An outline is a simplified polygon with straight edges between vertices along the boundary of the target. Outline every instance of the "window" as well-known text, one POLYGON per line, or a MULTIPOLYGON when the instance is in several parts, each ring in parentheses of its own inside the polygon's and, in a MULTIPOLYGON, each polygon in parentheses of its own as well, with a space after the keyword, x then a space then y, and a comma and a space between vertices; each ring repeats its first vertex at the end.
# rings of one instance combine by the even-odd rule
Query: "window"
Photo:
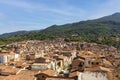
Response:
POLYGON ((42 76, 42 78, 45 78, 45 76, 42 76))
POLYGON ((98 65, 99 65, 99 62, 95 63, 98 65))

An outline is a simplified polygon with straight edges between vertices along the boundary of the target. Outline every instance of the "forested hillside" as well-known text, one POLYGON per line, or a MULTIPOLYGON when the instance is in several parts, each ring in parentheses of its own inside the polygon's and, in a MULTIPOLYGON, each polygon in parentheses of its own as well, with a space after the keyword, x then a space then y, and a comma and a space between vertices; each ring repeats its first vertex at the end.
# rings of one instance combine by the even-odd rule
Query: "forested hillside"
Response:
POLYGON ((23 34, 19 34, 12 36, 9 37, 9 36, 5 38, 1 38, 0 40, 0 44, 5 44, 17 41, 28 40, 49 40, 57 38, 65 38, 66 41, 79 41, 94 42, 96 43, 109 45, 116 46, 114 47, 120 48, 120 13, 115 13, 115 14, 108 16, 103 17, 98 19, 85 21, 82 21, 74 23, 62 25, 54 25, 47 28, 43 30, 38 31, 34 31, 23 34))

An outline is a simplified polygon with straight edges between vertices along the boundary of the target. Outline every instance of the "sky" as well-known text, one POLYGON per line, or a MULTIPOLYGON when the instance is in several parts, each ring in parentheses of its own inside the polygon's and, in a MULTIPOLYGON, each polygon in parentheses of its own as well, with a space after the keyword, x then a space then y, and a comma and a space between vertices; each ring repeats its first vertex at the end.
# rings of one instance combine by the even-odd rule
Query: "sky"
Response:
POLYGON ((120 0, 0 0, 0 34, 17 31, 22 30, 37 30, 44 29, 52 25, 60 25, 68 23, 78 22, 84 20, 89 20, 99 18, 104 16, 114 14, 112 13, 120 12, 120 0))

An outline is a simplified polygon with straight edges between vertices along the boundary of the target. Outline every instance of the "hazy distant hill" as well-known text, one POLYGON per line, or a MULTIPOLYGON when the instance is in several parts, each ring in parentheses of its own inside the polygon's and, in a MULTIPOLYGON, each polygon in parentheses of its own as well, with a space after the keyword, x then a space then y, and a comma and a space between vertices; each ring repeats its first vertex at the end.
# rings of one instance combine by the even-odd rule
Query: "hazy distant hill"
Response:
POLYGON ((26 34, 33 32, 39 32, 43 29, 39 30, 37 30, 27 31, 23 30, 25 31, 18 31, 9 33, 5 33, 0 35, 0 38, 5 38, 13 36, 21 35, 26 34))
POLYGON ((27 31, 15 31, 17 32, 5 33, 0 35, 0 37, 8 37, 12 36, 19 35, 27 33, 27 31))
MULTIPOLYGON (((116 13, 109 16, 106 16, 98 19, 85 21, 82 21, 74 23, 62 25, 54 25, 47 28, 43 30, 39 31, 39 30, 37 31, 26 33, 26 31, 24 32, 13 33, 7 34, 7 36, 12 35, 14 36, 11 37, 7 37, 9 38, 2 39, 2 42, 7 42, 18 41, 32 39, 32 40, 36 39, 41 40, 47 40, 61 37, 66 38, 67 41, 80 41, 95 42, 101 44, 113 45, 114 46, 118 48, 120 47, 120 13, 116 13), (75 36, 72 35, 77 35, 75 36), (23 34, 24 33, 26 34, 23 34), (18 35, 19 34, 21 35, 18 35)), ((6 34, 2 35, 3 36, 6 34)))

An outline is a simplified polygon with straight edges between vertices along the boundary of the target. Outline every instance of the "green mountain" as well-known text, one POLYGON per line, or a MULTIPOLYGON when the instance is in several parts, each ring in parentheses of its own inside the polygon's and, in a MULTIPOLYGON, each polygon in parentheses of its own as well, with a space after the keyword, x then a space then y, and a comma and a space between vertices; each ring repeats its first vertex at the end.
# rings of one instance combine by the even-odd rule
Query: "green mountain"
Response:
POLYGON ((14 41, 31 40, 50 40, 56 38, 65 38, 66 41, 80 41, 93 42, 101 44, 105 44, 114 46, 118 48, 120 48, 120 13, 116 13, 109 16, 106 16, 98 19, 85 21, 82 21, 74 23, 62 25, 54 25, 47 28, 43 30, 39 31, 34 31, 24 34, 17 35, 5 38, 1 38, 0 41, 1 44, 5 43, 16 42, 14 41))
POLYGON ((109 16, 106 16, 99 19, 97 20, 105 21, 109 21, 107 20, 111 21, 120 22, 120 13, 116 13, 109 16))

